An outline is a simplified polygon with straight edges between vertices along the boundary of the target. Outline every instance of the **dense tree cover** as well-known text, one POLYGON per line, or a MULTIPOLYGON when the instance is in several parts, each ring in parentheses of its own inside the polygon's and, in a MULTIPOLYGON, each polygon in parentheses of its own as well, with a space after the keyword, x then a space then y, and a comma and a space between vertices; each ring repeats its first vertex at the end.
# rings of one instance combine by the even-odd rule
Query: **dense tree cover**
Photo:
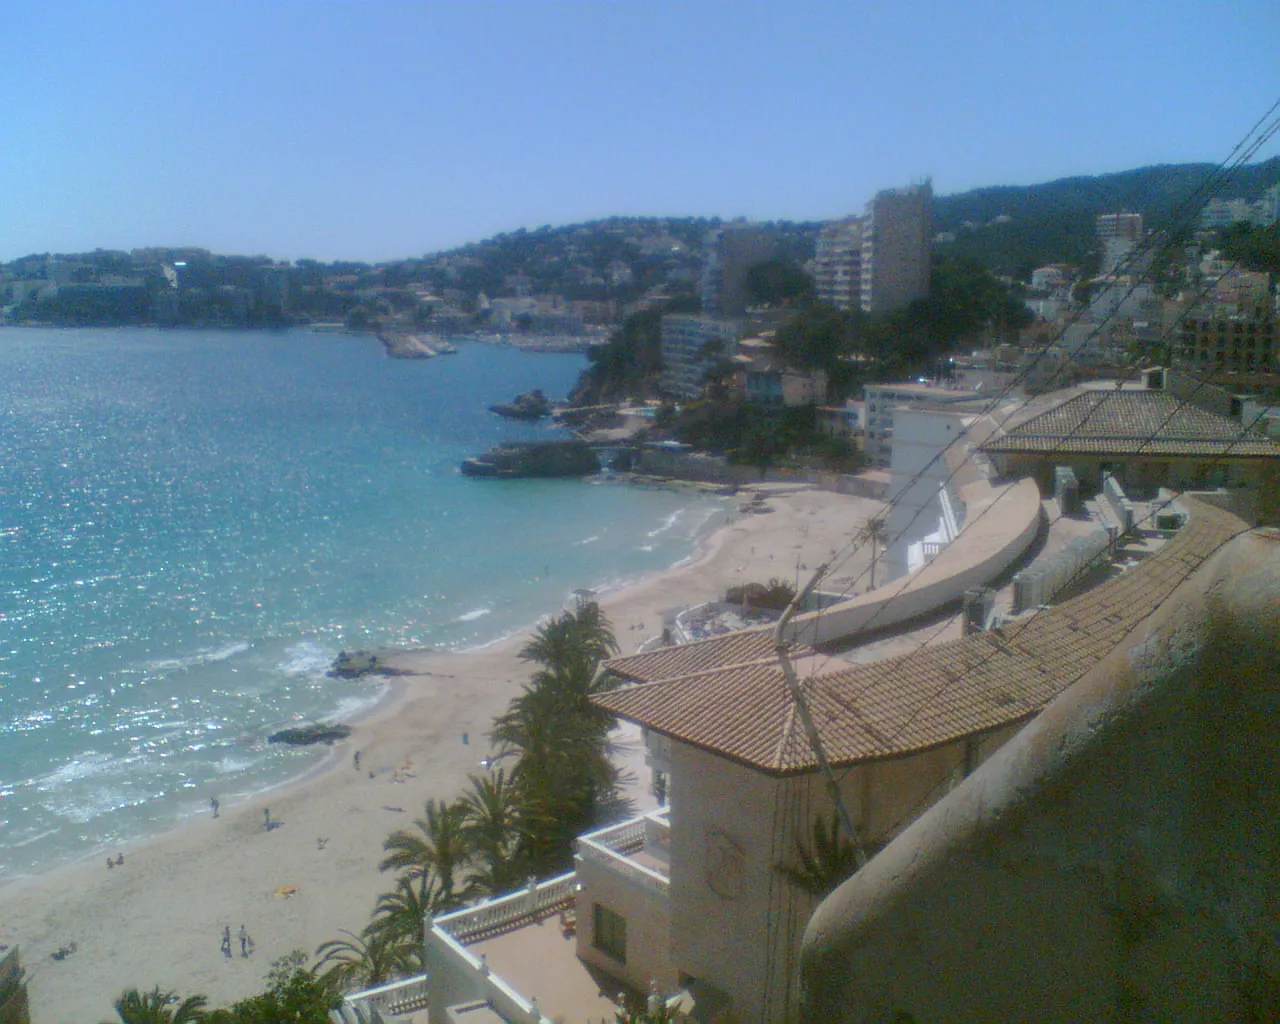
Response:
POLYGON ((846 440, 829 436, 818 429, 814 407, 762 408, 737 397, 718 400, 709 399, 684 404, 678 412, 670 411, 663 421, 663 427, 682 442, 700 450, 727 456, 731 462, 759 467, 762 471, 795 459, 812 459, 831 469, 855 470, 862 465, 861 457, 846 440))
POLYGON ((776 331, 775 346, 792 366, 826 371, 833 398, 851 394, 861 382, 910 376, 962 345, 984 339, 1013 338, 1017 329, 1030 323, 1032 316, 1015 292, 980 265, 968 260, 942 258, 933 262, 930 297, 886 316, 870 316, 858 309, 842 311, 823 303, 809 303, 776 331))
POLYGON ((1280 273, 1280 223, 1263 227, 1255 226, 1245 222, 1237 222, 1217 233, 1214 241, 1226 259, 1236 262, 1244 269, 1257 272, 1280 273))
POLYGON ((307 955, 300 950, 275 961, 268 974, 266 991, 227 1008, 208 1010, 206 996, 200 995, 183 997, 158 987, 145 993, 135 989, 124 990, 114 1005, 120 1024, 330 1024, 329 1011, 340 1003, 340 998, 306 969, 307 955))
POLYGON ((656 308, 629 315, 604 345, 597 346, 588 351, 589 366, 581 375, 571 398, 574 404, 591 405, 633 397, 644 398, 656 396, 661 368, 661 317, 668 309, 656 308))
POLYGON ((782 259, 772 259, 752 266, 747 272, 745 284, 749 304, 757 306, 783 306, 793 304, 813 297, 814 289, 813 279, 796 263, 782 259))
MULTIPOLYGON (((1194 227, 1207 177, 1217 169, 1211 164, 1185 164, 1147 167, 1108 175, 1068 178, 1032 186, 983 188, 934 199, 934 230, 956 234, 956 240, 940 249, 949 255, 976 260, 996 273, 1026 281, 1033 268, 1058 261, 1073 264, 1087 277, 1097 272, 1099 254, 1096 230, 1096 215, 1111 212, 1143 213, 1147 229, 1170 230, 1187 235, 1194 227), (1012 219, 997 223, 999 216, 1012 219)), ((1220 194, 1218 198, 1253 197, 1280 180, 1280 157, 1233 170, 1229 193, 1220 194)))

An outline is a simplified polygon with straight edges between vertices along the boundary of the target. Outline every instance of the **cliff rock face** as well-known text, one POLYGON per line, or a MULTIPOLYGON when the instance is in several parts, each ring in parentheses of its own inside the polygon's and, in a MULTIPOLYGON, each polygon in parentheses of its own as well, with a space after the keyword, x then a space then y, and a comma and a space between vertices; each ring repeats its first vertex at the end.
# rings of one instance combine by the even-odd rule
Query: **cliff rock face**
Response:
POLYGON ((479 477, 516 478, 521 477, 578 477, 600 472, 600 462, 594 450, 582 441, 555 441, 551 442, 509 442, 498 445, 483 455, 465 460, 460 467, 464 475, 479 477))
POLYGON ((889 1021, 1225 1021, 1273 1019, 1280 992, 1280 788, 1280 529, 1259 529, 1236 537, 1180 585, 1155 613, 950 795, 923 816, 821 905, 808 926, 803 955, 803 1021, 837 1024, 889 1021))

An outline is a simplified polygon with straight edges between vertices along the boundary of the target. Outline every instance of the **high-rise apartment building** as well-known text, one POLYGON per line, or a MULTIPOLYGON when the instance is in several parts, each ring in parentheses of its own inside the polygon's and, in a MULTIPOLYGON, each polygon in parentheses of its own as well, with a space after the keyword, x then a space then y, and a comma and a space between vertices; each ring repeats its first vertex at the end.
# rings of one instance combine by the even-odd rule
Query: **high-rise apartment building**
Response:
POLYGON ((863 226, 860 259, 860 305, 864 311, 874 313, 892 312, 914 301, 928 297, 930 280, 930 251, 932 236, 932 189, 929 181, 920 185, 881 192, 868 204, 863 226))
POLYGON ((814 265, 815 291, 818 299, 844 310, 860 305, 861 289, 861 257, 864 223, 862 218, 850 217, 826 223, 817 237, 814 265))
POLYGON ((751 268, 774 257, 776 250, 776 240, 771 231, 760 225, 743 221, 729 223, 708 233, 706 240, 706 259, 700 284, 703 313, 722 316, 738 316, 745 310, 747 302, 746 277, 751 268))

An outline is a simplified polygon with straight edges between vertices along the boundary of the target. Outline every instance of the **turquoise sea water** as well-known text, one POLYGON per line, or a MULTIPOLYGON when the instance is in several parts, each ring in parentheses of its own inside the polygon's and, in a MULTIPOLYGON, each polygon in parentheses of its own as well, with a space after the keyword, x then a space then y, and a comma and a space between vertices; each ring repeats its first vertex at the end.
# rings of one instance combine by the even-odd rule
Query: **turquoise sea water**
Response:
POLYGON ((210 795, 227 800, 296 776, 324 755, 265 744, 267 734, 285 725, 352 714, 378 698, 378 684, 329 679, 324 674, 339 649, 394 644, 456 648, 487 643, 565 605, 575 588, 607 588, 684 559, 724 507, 718 500, 597 481, 476 481, 457 473, 458 461, 507 437, 550 436, 548 427, 503 422, 484 407, 534 387, 563 397, 584 359, 464 343, 459 355, 420 362, 389 360, 369 338, 309 333, 6 329, 0 332, 0 875, 14 876, 158 831, 207 808, 210 795))

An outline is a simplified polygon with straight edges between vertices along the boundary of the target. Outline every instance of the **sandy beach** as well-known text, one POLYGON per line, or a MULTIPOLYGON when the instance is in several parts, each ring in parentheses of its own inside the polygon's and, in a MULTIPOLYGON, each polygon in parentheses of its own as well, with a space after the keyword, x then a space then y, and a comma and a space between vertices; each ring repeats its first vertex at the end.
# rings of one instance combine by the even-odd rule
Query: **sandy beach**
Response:
MULTIPOLYGON (((113 1019, 112 1002, 126 986, 206 994, 215 1007, 260 991, 271 960, 297 948, 312 953, 321 942, 364 927, 379 893, 392 889, 394 876, 377 871, 383 839, 394 829, 409 826, 428 798, 453 799, 489 751, 487 729, 530 674, 515 656, 525 637, 517 636, 477 651, 458 653, 411 651, 382 652, 386 663, 409 674, 396 677, 387 700, 342 743, 336 744, 323 767, 297 783, 242 802, 222 801, 219 817, 197 820, 145 843, 121 849, 125 863, 107 870, 104 856, 0 888, 0 944, 19 945, 29 973, 33 1018, 43 1024, 78 1024, 113 1019), (254 939, 255 953, 242 958, 237 935, 242 924, 254 939), (224 927, 231 926, 233 957, 219 950, 224 927), (57 962, 50 954, 74 942, 77 952, 57 962), (263 829, 265 810, 277 827, 263 829), (360 770, 351 764, 358 749, 360 770)), ((847 543, 859 526, 882 507, 878 502, 809 489, 766 486, 768 514, 732 514, 694 560, 600 599, 625 654, 661 631, 662 611, 722 597, 727 585, 777 576, 794 580, 799 565, 811 570, 847 543)), ((626 793, 642 806, 648 779, 640 779, 626 793)), ((840 575, 857 574, 863 564, 846 563, 840 575)), ((630 762, 642 763, 634 744, 630 762)))

